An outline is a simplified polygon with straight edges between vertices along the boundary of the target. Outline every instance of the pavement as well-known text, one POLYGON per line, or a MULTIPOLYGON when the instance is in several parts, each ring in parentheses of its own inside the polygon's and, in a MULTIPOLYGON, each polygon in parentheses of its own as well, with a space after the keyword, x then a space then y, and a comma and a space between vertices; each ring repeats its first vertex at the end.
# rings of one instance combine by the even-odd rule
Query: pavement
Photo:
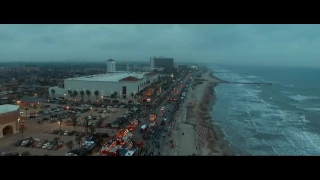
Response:
MULTIPOLYGON (((172 88, 175 88, 175 90, 169 91, 166 95, 166 93, 162 94, 159 98, 163 98, 163 101, 153 110, 150 112, 155 112, 158 114, 158 118, 156 122, 156 129, 154 133, 150 139, 144 141, 144 147, 140 154, 141 156, 148 155, 146 156, 153 154, 153 156, 160 155, 167 155, 171 156, 174 155, 179 144, 172 136, 172 133, 175 133, 176 130, 174 126, 175 116, 174 118, 176 112, 172 112, 177 103, 167 103, 167 95, 172 92, 181 91, 185 86, 180 87, 180 83, 176 83, 172 88), (167 118, 165 125, 162 127, 160 124, 163 118, 167 118), (161 116, 161 108, 164 107, 165 111, 164 116, 161 116), (166 136, 162 136, 163 133, 166 136), (171 119, 172 122, 170 126, 171 119), (174 144, 174 147, 171 145, 174 144)), ((142 134, 139 132, 142 125, 150 123, 149 118, 150 111, 146 117, 140 118, 141 123, 139 128, 137 128, 134 132, 136 136, 134 140, 138 141, 142 139, 142 134)), ((184 78, 183 82, 184 86, 189 79, 189 76, 184 78)), ((187 135, 184 140, 188 141, 187 135)), ((190 146, 194 146, 192 142, 190 146)), ((190 144, 187 142, 183 144, 190 144)))
MULTIPOLYGON (((18 140, 24 139, 30 137, 37 138, 41 140, 48 139, 49 141, 55 139, 53 138, 58 137, 65 142, 72 141, 74 142, 74 147, 78 146, 75 140, 75 136, 68 136, 49 134, 50 131, 55 130, 59 130, 59 124, 56 122, 52 122, 46 121, 42 124, 36 123, 41 120, 43 119, 41 118, 48 117, 50 118, 48 114, 47 116, 43 116, 34 118, 30 118, 24 122, 26 129, 23 134, 23 136, 21 132, 0 139, 0 152, 16 152, 21 153, 25 151, 29 151, 33 155, 46 155, 44 154, 53 155, 65 155, 69 151, 65 146, 57 151, 38 148, 24 147, 19 147, 21 146, 16 147, 15 144, 18 140)), ((64 118, 61 124, 61 131, 70 131, 85 132, 85 127, 81 126, 70 126, 66 125, 65 120, 70 120, 70 118, 64 118)), ((107 123, 114 120, 128 110, 126 109, 122 109, 114 108, 118 112, 113 114, 106 114, 110 117, 104 122, 107 123)), ((108 133, 111 136, 116 134, 116 131, 111 129, 105 128, 97 128, 96 132, 108 133)), ((96 111, 90 111, 82 114, 78 119, 82 123, 85 116, 93 114, 99 115, 96 111)), ((62 105, 50 104, 50 108, 54 108, 62 105)), ((57 112, 54 114, 60 114, 67 111, 62 111, 61 112, 57 112)))

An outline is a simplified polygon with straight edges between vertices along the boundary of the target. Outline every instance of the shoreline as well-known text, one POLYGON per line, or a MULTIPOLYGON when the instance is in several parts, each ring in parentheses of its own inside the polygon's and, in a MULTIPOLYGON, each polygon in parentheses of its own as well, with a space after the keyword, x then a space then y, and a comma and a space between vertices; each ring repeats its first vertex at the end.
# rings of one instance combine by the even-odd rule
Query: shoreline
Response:
POLYGON ((191 96, 186 108, 187 108, 187 115, 186 120, 188 124, 193 124, 194 126, 196 146, 197 155, 228 156, 237 155, 230 147, 230 142, 225 139, 225 136, 221 129, 218 125, 214 124, 214 118, 212 113, 216 99, 214 88, 220 83, 225 83, 226 81, 221 80, 213 75, 213 71, 209 70, 202 74, 200 78, 194 77, 193 81, 197 79, 204 79, 203 83, 199 84, 195 84, 191 91, 188 94, 191 96))

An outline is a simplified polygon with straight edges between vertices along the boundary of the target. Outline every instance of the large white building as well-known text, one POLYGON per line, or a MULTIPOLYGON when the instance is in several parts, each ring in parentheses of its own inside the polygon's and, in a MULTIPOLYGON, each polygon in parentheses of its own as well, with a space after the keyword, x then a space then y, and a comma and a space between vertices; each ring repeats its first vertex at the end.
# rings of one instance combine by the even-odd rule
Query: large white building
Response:
POLYGON ((116 91, 118 97, 123 98, 130 97, 132 93, 136 94, 144 88, 148 86, 152 83, 157 82, 159 75, 153 72, 147 73, 138 73, 118 72, 109 73, 105 74, 95 75, 65 79, 63 88, 56 87, 50 87, 49 90, 50 97, 62 97, 69 98, 68 91, 77 91, 78 95, 72 99, 82 100, 81 99, 80 91, 85 91, 84 100, 85 101, 89 99, 92 100, 96 100, 97 98, 95 94, 95 90, 99 92, 99 99, 104 97, 108 97, 116 91), (87 90, 90 91, 90 96, 85 95, 87 90), (52 93, 52 89, 54 89, 54 94, 52 93))

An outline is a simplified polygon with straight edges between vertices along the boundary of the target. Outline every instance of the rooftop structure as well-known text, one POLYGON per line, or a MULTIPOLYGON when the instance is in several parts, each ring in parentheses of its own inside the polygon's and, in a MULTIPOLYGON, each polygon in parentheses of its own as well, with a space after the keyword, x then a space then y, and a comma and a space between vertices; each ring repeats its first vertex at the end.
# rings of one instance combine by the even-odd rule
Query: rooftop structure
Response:
POLYGON ((85 81, 92 81, 109 82, 118 82, 122 80, 130 79, 143 79, 145 73, 114 73, 110 74, 103 74, 87 76, 73 78, 65 79, 68 80, 85 81), (129 77, 131 77, 132 78, 127 78, 129 77))
POLYGON ((19 108, 19 106, 17 105, 6 104, 4 105, 0 105, 0 114, 2 114, 18 110, 19 108))

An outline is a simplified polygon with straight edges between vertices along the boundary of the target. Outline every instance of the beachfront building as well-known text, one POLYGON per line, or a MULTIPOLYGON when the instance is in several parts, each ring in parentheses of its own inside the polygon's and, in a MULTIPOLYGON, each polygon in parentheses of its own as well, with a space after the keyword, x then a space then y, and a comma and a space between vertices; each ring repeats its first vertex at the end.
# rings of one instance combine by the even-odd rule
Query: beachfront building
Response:
POLYGON ((130 97, 132 93, 136 94, 146 87, 153 83, 157 82, 159 79, 159 75, 153 72, 149 73, 143 72, 136 73, 122 72, 115 72, 111 69, 107 74, 103 74, 87 76, 71 78, 65 79, 62 87, 50 87, 49 90, 50 97, 63 97, 68 99, 79 100, 83 99, 84 101, 89 100, 101 100, 112 95, 116 93, 118 98, 126 98, 130 97))
POLYGON ((17 133, 18 131, 19 133, 19 125, 18 127, 20 114, 19 106, 17 105, 6 104, 4 105, 0 105, 0 138, 17 133))
POLYGON ((150 60, 150 66, 151 70, 154 70, 161 71, 165 70, 170 72, 170 71, 174 70, 174 59, 172 58, 156 57, 151 57, 150 60))

